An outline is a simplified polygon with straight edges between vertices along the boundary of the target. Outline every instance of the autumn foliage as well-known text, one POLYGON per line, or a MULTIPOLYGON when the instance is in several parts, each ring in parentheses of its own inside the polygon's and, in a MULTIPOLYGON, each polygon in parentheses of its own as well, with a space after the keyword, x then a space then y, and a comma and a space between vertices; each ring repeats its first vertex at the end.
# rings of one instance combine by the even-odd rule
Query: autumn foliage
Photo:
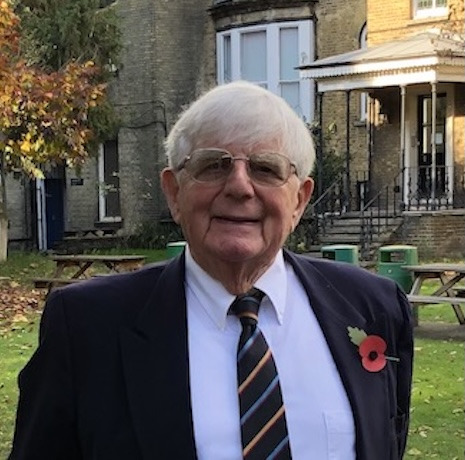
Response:
POLYGON ((92 131, 89 127, 88 114, 91 108, 103 103, 105 98, 105 84, 98 83, 99 69, 90 61, 84 63, 70 62, 58 71, 48 72, 28 64, 22 57, 19 43, 20 21, 13 11, 10 2, 2 0, 0 4, 0 150, 5 152, 5 168, 18 167, 30 176, 43 177, 42 168, 44 164, 65 162, 69 167, 81 164, 89 155, 88 147, 92 137, 92 131))

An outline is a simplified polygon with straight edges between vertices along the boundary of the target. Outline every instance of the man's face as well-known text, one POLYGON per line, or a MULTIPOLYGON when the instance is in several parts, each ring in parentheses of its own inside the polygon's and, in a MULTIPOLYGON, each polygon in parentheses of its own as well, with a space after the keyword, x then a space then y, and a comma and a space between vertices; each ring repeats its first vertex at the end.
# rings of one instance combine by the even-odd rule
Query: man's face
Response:
MULTIPOLYGON (((211 272, 218 263, 241 263, 258 267, 270 264, 290 233, 296 226, 313 190, 313 181, 309 178, 302 182, 293 173, 284 185, 277 187, 272 187, 256 184, 249 178, 246 161, 235 161, 231 172, 224 183, 212 185, 196 182, 183 170, 176 176, 172 170, 165 169, 162 174, 162 184, 173 218, 182 228, 192 254, 197 263, 214 277, 211 272)), ((272 145, 258 145, 253 149, 242 149, 236 146, 223 146, 215 144, 215 147, 227 149, 234 157, 248 157, 250 153, 267 150, 273 151, 272 145)))

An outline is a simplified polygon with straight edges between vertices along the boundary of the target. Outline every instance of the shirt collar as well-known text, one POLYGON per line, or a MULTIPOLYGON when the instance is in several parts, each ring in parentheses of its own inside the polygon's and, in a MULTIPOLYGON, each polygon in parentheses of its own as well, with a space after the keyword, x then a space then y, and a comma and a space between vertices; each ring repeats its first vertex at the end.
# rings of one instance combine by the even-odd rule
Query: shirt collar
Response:
MULTIPOLYGON (((226 290, 221 283, 213 278, 199 266, 193 258, 187 245, 185 254, 186 260, 186 280, 187 288, 190 289, 197 299, 199 303, 219 329, 224 329, 229 308, 235 297, 226 290)), ((254 285, 265 293, 267 297, 263 302, 263 308, 269 303, 275 312, 278 322, 282 324, 286 304, 287 286, 287 280, 286 269, 282 250, 280 250, 271 266, 261 276, 254 285)))

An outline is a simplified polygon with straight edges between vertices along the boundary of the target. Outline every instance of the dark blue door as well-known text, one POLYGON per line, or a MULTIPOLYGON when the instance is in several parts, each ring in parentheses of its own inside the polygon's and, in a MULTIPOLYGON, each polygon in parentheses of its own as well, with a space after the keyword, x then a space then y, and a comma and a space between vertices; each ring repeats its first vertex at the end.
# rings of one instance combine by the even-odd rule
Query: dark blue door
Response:
POLYGON ((47 234, 47 248, 52 248, 56 242, 62 241, 64 230, 64 221, 63 198, 63 179, 45 179, 45 190, 46 212, 47 234))

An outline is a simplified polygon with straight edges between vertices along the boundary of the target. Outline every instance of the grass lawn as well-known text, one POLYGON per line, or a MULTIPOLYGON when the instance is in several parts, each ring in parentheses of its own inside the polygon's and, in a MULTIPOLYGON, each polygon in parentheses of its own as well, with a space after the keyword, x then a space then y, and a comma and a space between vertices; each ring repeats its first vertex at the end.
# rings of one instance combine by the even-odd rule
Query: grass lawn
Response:
POLYGON ((441 341, 426 339, 415 339, 415 354, 412 396, 410 434, 405 458, 449 460, 460 460, 464 458, 464 444, 465 440, 464 423, 464 344, 458 341, 441 341))
MULTIPOLYGON (((464 445, 465 441, 464 418, 465 394, 464 389, 464 344, 459 341, 415 338, 415 349, 414 378, 412 393, 412 407, 410 433, 405 459, 414 459, 462 460, 464 456, 464 445)), ((16 379, 19 371, 30 357, 37 343, 38 323, 40 312, 29 309, 16 321, 6 321, 0 317, 0 458, 5 458, 9 451, 13 431, 17 393, 16 379)), ((53 270, 53 265, 45 256, 31 253, 10 253, 7 263, 0 263, 0 277, 7 276, 16 282, 30 287, 30 277, 49 275, 53 270)), ((435 305, 420 307, 420 322, 436 322, 458 324, 450 305, 435 305)), ((148 263, 165 258, 163 251, 127 250, 129 254, 146 254, 148 263)), ((2 308, 2 284, 0 284, 0 308, 2 308)), ((109 252, 121 253, 121 249, 109 252)))
POLYGON ((10 448, 13 431, 15 415, 15 409, 18 394, 16 381, 18 372, 25 364, 32 354, 37 342, 37 336, 39 315, 37 314, 35 318, 32 314, 28 323, 16 324, 13 328, 5 329, 0 324, 0 431, 0 458, 5 459, 10 448))

